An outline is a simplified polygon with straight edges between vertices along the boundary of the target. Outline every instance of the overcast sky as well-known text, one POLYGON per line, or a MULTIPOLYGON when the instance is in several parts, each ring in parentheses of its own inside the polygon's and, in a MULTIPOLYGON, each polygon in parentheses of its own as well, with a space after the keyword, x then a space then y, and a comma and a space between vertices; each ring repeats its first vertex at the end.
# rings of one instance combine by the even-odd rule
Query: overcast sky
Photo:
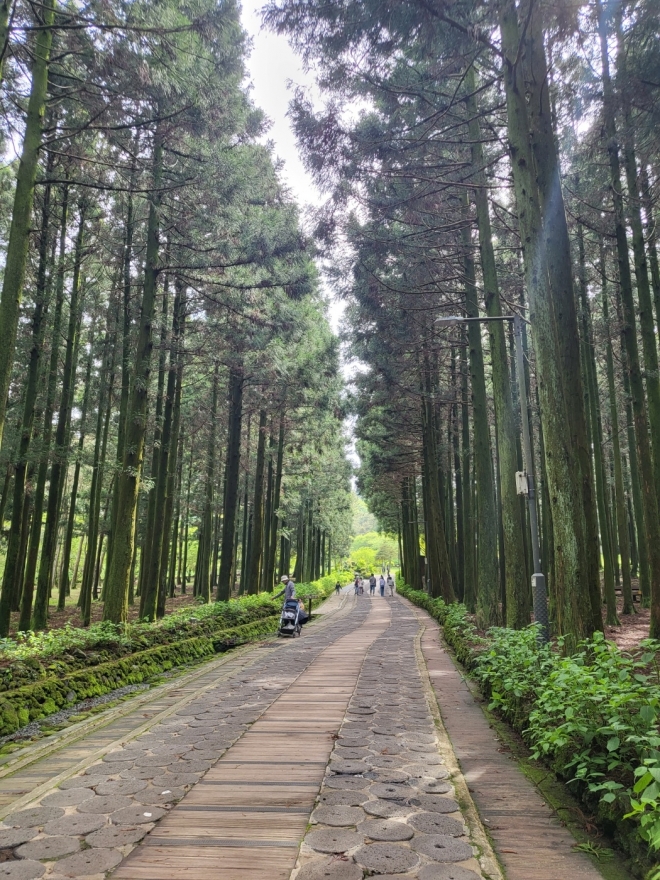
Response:
POLYGON ((267 137, 275 143, 276 156, 284 161, 283 177, 301 207, 310 204, 319 204, 320 197, 301 160, 287 114, 293 86, 303 85, 308 92, 315 92, 313 76, 304 72, 301 62, 289 45, 286 38, 261 28, 261 10, 264 0, 243 0, 243 24, 253 42, 253 48, 248 61, 248 71, 253 87, 252 97, 256 105, 264 110, 273 124, 267 137))

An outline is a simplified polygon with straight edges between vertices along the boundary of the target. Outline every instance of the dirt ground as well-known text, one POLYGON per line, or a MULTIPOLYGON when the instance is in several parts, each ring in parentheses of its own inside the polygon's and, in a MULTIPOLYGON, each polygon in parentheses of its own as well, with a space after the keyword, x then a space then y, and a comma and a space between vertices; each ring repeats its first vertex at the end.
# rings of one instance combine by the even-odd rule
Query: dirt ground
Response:
MULTIPOLYGON (((617 603, 617 612, 622 626, 605 626, 605 634, 608 639, 615 642, 621 650, 634 650, 642 640, 649 637, 650 611, 646 608, 641 608, 639 602, 633 603, 637 613, 630 615, 622 615, 622 600, 619 596, 617 603)), ((603 621, 605 618, 605 611, 603 607, 603 621)))
MULTIPOLYGON (((55 604, 51 604, 49 614, 48 629, 60 629, 68 624, 77 627, 82 626, 80 610, 77 606, 78 590, 68 600, 64 610, 58 611, 55 604)), ((196 604, 192 594, 192 585, 189 585, 186 595, 180 595, 180 588, 177 588, 177 594, 174 598, 166 600, 166 615, 184 607, 196 604)), ((97 623, 101 621, 103 609, 103 603, 97 601, 92 603, 91 616, 91 623, 97 623)), ((139 615, 139 597, 133 606, 129 606, 129 621, 133 622, 137 620, 139 615)), ((16 632, 19 614, 13 613, 11 619, 11 636, 16 632)))

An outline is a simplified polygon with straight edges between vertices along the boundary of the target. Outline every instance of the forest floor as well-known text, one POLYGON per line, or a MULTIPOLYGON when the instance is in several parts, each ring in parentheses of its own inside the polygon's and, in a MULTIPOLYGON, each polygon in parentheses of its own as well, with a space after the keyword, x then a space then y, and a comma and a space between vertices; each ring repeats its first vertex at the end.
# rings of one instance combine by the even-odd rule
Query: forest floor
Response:
POLYGON ((420 877, 502 878, 482 822, 486 824, 511 880, 556 880, 557 876, 591 880, 612 879, 564 827, 505 753, 441 644, 437 623, 399 598, 354 597, 347 589, 339 599, 333 595, 300 640, 271 640, 216 658, 176 683, 164 683, 138 705, 109 710, 105 724, 76 739, 42 741, 0 763, 0 844, 8 860, 0 873, 4 877, 103 879, 103 873, 117 867, 116 880, 177 880, 184 875, 253 880, 288 880, 299 855, 297 880, 328 876, 356 879, 375 872, 420 877), (438 711, 436 693, 449 723, 456 717, 456 731, 447 735, 438 711), (468 727, 479 736, 465 741, 465 703, 474 704, 468 727), (468 785, 482 802, 476 811, 468 785), (521 808, 526 816, 524 839, 521 835, 521 808))
MULTIPOLYGON (((79 591, 75 591, 67 600, 64 610, 58 611, 56 607, 56 599, 51 603, 49 612, 48 625, 49 630, 63 628, 67 625, 78 627, 82 626, 80 610, 77 606, 79 591)), ((188 606, 195 605, 196 601, 192 593, 192 585, 186 595, 181 595, 178 588, 175 597, 166 599, 166 615, 188 606)), ((92 602, 91 613, 91 624, 98 623, 102 620, 103 602, 98 601, 92 602)), ((136 622, 139 618, 139 598, 133 605, 129 606, 129 622, 136 622)), ((12 613, 10 634, 14 635, 17 629, 19 613, 12 613)))
MULTIPOLYGON (((634 603, 636 613, 627 615, 622 614, 623 600, 619 595, 617 601, 617 612, 622 626, 605 626, 605 636, 613 642, 622 650, 631 650, 636 648, 641 641, 649 637, 650 613, 649 608, 641 608, 638 602, 634 603)), ((603 605, 603 620, 605 620, 605 609, 603 605)))

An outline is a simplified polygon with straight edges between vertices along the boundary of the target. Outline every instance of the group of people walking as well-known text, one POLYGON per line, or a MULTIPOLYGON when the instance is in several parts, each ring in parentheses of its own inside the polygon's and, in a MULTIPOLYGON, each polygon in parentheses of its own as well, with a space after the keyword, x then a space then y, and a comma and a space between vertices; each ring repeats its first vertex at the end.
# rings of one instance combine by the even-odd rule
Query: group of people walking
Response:
MULTIPOLYGON (((385 592, 386 586, 389 590, 389 595, 393 597, 395 585, 394 579, 388 571, 387 578, 382 573, 378 579, 373 572, 368 579, 369 591, 370 595, 375 596, 376 586, 379 586, 381 598, 385 596, 385 592)), ((354 586, 355 595, 360 595, 364 593, 365 580, 359 575, 355 575, 354 586)))

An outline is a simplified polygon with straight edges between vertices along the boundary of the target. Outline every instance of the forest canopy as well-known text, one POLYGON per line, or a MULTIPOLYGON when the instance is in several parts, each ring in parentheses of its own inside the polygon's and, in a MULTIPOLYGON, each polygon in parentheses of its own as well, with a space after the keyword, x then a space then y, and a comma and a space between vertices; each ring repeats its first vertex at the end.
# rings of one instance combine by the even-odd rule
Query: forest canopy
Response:
POLYGON ((326 573, 350 545, 350 465, 346 460, 338 341, 331 331, 315 265, 315 247, 303 230, 297 207, 279 178, 271 148, 263 143, 267 125, 263 112, 251 102, 246 74, 247 42, 235 0, 176 2, 33 3, 18 1, 0 5, 2 146, 6 160, 0 186, 0 216, 4 269, 0 299, 0 565, 0 631, 44 629, 54 608, 78 607, 76 620, 87 626, 95 616, 118 624, 131 614, 150 621, 165 614, 167 599, 190 592, 202 602, 271 589, 295 555, 299 577, 309 580, 326 573))
POLYGON ((634 597, 650 620, 650 635, 660 635, 660 386, 656 328, 660 320, 660 281, 656 227, 660 194, 658 123, 658 5, 648 0, 591 0, 579 3, 504 0, 487 4, 394 0, 270 0, 265 14, 268 25, 291 40, 319 81, 321 103, 299 90, 291 109, 307 168, 327 197, 317 217, 316 234, 347 303, 345 338, 360 364, 354 381, 360 492, 384 529, 401 535, 405 581, 449 602, 461 599, 480 625, 529 626, 534 578, 534 613, 541 624, 547 595, 552 633, 563 636, 566 648, 635 612, 634 597), (516 364, 514 322, 522 352, 516 364), (526 449, 526 427, 534 443, 526 449))

